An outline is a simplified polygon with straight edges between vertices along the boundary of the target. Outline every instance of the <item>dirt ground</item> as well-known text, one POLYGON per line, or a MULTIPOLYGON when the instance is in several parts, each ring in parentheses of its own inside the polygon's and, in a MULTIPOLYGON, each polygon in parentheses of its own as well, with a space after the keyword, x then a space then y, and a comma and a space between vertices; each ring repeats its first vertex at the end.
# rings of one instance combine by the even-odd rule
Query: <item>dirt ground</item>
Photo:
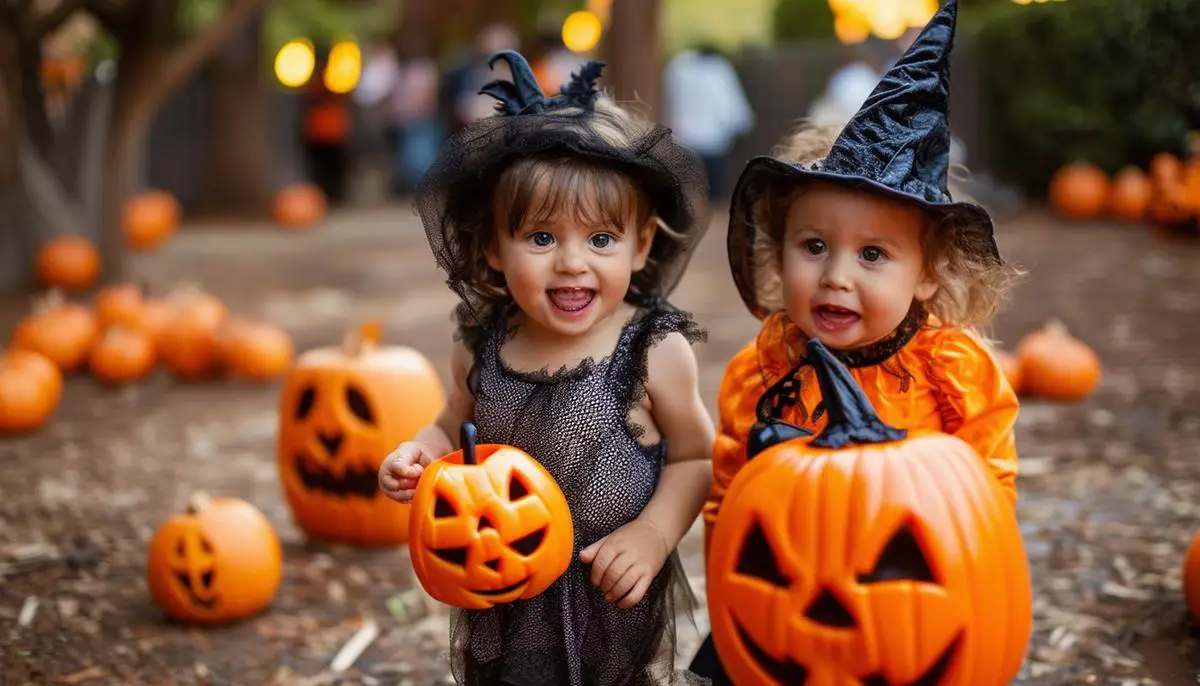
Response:
MULTIPOLYGON (((178 384, 163 374, 121 391, 101 388, 84 375, 70 380, 64 402, 49 425, 35 435, 0 440, 0 684, 443 684, 445 614, 415 593, 406 550, 367 552, 307 543, 292 523, 278 485, 274 460, 278 384, 178 384), (211 630, 169 624, 151 602, 144 580, 145 549, 153 531, 196 490, 245 498, 262 509, 279 531, 285 545, 285 580, 273 607, 255 619, 211 630), (376 622, 381 633, 348 671, 331 672, 331 659, 365 621, 376 622)), ((1052 316, 1096 348, 1104 363, 1104 379, 1092 399, 1074 406, 1025 401, 1017 430, 1022 462, 1020 511, 1036 588, 1035 632, 1021 684, 1195 684, 1200 662, 1181 600, 1179 570, 1200 516, 1200 347, 1194 319, 1200 309, 1200 245, 1163 242, 1142 226, 1063 224, 1033 210, 1001 222, 1001 247, 1029 272, 992 334, 1007 347, 1052 316)), ((444 369, 452 299, 432 263, 419 225, 406 209, 336 213, 325 227, 305 234, 254 226, 188 228, 161 254, 136 258, 133 271, 155 291, 181 281, 196 280, 246 316, 265 318, 290 330, 299 349, 336 343, 346 327, 370 317, 385 322, 388 341, 416 346, 444 369)), ((674 300, 709 326, 710 342, 699 349, 704 394, 712 406, 724 362, 757 330, 727 276, 723 222, 716 222, 674 300)), ((696 526, 683 545, 686 566, 703 596, 700 530, 696 526)), ((0 301, 0 335, 7 336, 25 305, 23 298, 0 301)), ((690 659, 702 621, 685 636, 682 660, 690 659)))

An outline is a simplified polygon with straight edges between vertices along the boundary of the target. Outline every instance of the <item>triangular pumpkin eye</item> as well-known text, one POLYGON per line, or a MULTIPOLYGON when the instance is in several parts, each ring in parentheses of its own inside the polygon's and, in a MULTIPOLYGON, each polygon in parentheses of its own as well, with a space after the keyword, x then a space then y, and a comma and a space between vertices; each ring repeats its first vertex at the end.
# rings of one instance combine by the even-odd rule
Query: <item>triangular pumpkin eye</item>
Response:
POLYGON ((529 496, 530 492, 515 471, 510 477, 508 497, 511 503, 523 498, 529 496))
POLYGON ((867 584, 888 581, 901 580, 931 583, 938 583, 919 540, 915 534, 911 522, 907 522, 896 531, 880 555, 871 572, 858 576, 858 583, 867 584))
POLYGON ((434 518, 449 518, 457 516, 457 511, 450 501, 440 494, 438 494, 435 502, 434 513, 434 518))
POLYGON ((742 575, 760 579, 780 588, 787 588, 790 582, 780 569, 774 552, 759 522, 755 520, 751 525, 743 542, 737 562, 736 573, 742 575))

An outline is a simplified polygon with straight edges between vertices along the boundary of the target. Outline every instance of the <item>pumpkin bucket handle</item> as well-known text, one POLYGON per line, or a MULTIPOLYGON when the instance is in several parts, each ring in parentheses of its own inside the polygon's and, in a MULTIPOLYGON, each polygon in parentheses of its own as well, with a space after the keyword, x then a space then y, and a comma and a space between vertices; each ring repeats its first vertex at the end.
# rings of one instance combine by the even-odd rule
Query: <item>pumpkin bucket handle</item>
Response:
POLYGON ((807 356, 814 368, 828 416, 827 425, 809 445, 832 449, 841 449, 851 444, 866 444, 883 443, 901 440, 908 435, 908 431, 890 426, 881 420, 862 389, 844 365, 819 340, 813 339, 807 343, 807 356))
POLYGON ((463 465, 473 465, 477 464, 476 448, 477 430, 474 424, 470 422, 464 422, 460 429, 460 443, 463 454, 463 465))

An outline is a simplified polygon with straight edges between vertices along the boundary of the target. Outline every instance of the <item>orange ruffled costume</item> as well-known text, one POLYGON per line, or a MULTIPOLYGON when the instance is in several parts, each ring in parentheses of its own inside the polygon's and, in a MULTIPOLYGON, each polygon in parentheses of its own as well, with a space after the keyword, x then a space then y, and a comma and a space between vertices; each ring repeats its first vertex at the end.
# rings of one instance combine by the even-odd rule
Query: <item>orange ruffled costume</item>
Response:
MULTIPOLYGON (((965 440, 980 454, 1015 506, 1018 463, 1013 430, 1018 410, 1018 399, 997 361, 981 341, 965 330, 939 327, 932 317, 905 346, 881 364, 850 369, 852 375, 864 390, 884 422, 900 428, 941 430, 965 440)), ((746 460, 748 432, 756 421, 757 402, 770 386, 794 369, 804 350, 805 337, 781 311, 765 318, 759 336, 735 355, 727 366, 718 395, 719 428, 713 451, 714 483, 703 511, 707 547, 726 490, 746 460)), ((823 412, 814 420, 810 417, 820 401, 820 391, 811 365, 800 370, 800 401, 780 419, 818 433, 828 419, 823 412)))

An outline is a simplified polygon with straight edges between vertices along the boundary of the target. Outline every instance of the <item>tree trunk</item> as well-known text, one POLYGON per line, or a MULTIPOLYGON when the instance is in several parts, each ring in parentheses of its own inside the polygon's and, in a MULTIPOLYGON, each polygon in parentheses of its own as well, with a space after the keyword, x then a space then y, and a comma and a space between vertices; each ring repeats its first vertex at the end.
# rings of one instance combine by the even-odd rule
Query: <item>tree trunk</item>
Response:
POLYGON ((208 146, 202 193, 197 208, 198 213, 265 216, 269 213, 273 190, 273 151, 267 129, 268 94, 261 56, 261 20, 250 21, 231 43, 211 62, 208 70, 211 86, 207 119, 212 143, 208 146))
POLYGON ((606 59, 608 63, 608 80, 615 98, 619 101, 638 101, 649 118, 656 120, 661 116, 660 94, 662 77, 660 39, 661 0, 612 0, 610 32, 605 42, 606 59))

